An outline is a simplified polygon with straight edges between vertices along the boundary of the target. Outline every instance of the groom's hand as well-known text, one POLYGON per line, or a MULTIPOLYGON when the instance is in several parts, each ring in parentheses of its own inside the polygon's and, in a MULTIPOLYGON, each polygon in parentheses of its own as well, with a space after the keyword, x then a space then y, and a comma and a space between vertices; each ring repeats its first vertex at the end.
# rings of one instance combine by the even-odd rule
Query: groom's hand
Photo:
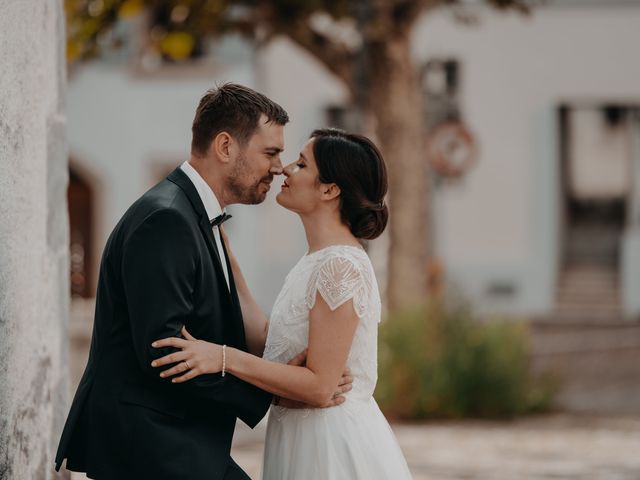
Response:
MULTIPOLYGON (((336 390, 329 402, 321 407, 319 408, 327 408, 340 405, 347 399, 342 395, 351 390, 353 381, 350 370, 346 368, 341 377, 336 390)), ((282 407, 295 409, 316 408, 302 402, 275 396, 274 404, 282 407)), ((291 359, 287 365, 302 366, 306 365, 307 351, 306 349, 291 359)))

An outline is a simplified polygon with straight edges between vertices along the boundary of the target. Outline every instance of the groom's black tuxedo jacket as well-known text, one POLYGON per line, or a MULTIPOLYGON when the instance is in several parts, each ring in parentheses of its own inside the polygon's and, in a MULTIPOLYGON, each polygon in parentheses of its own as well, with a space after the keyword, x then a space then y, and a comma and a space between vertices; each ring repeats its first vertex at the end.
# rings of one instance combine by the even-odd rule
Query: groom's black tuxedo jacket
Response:
POLYGON ((151 368, 151 361, 169 353, 170 349, 154 349, 150 344, 157 339, 179 335, 183 325, 197 338, 247 350, 241 311, 229 264, 229 291, 204 205, 189 178, 178 168, 134 203, 116 226, 108 240, 102 257, 96 302, 95 320, 88 363, 78 388, 61 438, 56 457, 56 469, 66 457, 68 470, 87 471, 89 476, 99 479, 218 479, 223 477, 229 463, 229 454, 236 416, 252 427, 266 414, 271 398, 269 394, 231 375, 204 375, 179 385, 159 377, 160 369, 151 368))

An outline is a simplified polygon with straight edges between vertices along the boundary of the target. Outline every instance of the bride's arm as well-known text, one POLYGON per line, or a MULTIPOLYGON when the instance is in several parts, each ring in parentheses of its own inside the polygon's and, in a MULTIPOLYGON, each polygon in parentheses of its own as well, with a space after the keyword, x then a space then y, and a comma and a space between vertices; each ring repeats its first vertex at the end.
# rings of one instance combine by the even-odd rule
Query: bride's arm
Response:
POLYGON ((232 251, 228 238, 223 228, 220 228, 220 232, 225 242, 229 261, 231 265, 241 307, 243 317, 246 339, 249 352, 257 356, 262 356, 264 350, 268 328, 268 319, 253 297, 244 277, 239 264, 235 256, 232 251))
MULTIPOLYGON (((345 367, 359 319, 355 313, 352 299, 332 311, 318 292, 314 308, 310 311, 309 330, 309 344, 305 366, 287 365, 268 361, 237 349, 226 347, 226 360, 225 371, 260 388, 278 396, 300 401, 310 405, 320 407, 325 405, 331 400, 345 367)), ((169 338, 155 342, 153 346, 160 347, 173 346, 183 349, 154 362, 153 366, 157 366, 178 363, 173 367, 161 373, 165 377, 185 372, 185 374, 172 380, 176 383, 184 382, 199 375, 222 372, 223 346, 202 341, 189 341, 176 338, 169 338)))
POLYGON ((309 342, 306 365, 301 367, 280 364, 249 356, 244 352, 234 349, 227 352, 227 367, 230 373, 252 384, 279 396, 298 400, 313 406, 323 406, 331 399, 345 366, 359 320, 354 310, 352 301, 347 302, 332 312, 320 294, 316 293, 317 297, 315 304, 309 315, 309 342))

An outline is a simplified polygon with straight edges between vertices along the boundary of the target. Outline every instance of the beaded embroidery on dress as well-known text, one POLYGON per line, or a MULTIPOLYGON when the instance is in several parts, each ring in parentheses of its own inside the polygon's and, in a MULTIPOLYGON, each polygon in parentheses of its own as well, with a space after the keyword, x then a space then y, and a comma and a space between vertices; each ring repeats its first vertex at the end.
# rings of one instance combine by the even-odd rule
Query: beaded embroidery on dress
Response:
POLYGON ((268 423, 263 474, 264 480, 329 479, 411 479, 408 468, 393 433, 373 398, 377 377, 377 330, 381 314, 379 291, 372 265, 365 251, 357 246, 334 245, 304 256, 288 274, 272 310, 264 358, 284 364, 308 346, 309 314, 319 293, 332 311, 351 300, 359 321, 347 362, 354 378, 352 390, 346 394, 347 401, 340 406, 324 409, 311 409, 299 410, 272 406, 268 423))

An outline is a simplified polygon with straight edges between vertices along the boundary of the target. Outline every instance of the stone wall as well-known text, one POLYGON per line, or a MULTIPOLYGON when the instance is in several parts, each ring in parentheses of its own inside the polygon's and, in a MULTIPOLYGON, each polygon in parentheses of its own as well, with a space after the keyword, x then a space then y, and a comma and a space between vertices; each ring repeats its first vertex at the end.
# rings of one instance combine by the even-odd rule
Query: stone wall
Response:
POLYGON ((64 19, 62 0, 1 0, 0 17, 0 479, 53 479, 53 457, 68 405, 67 391, 68 263, 68 218, 66 200, 68 177, 63 105, 65 84, 64 19))

